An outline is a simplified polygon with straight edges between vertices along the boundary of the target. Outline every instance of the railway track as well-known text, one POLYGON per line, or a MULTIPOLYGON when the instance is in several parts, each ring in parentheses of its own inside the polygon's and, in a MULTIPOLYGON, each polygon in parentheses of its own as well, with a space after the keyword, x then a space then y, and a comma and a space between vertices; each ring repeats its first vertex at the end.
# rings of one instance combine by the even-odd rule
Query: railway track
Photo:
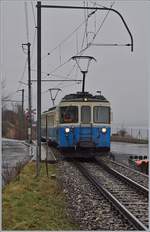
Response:
POLYGON ((137 189, 137 191, 138 191, 148 198, 149 191, 147 187, 143 186, 143 185, 138 183, 134 180, 128 177, 122 173, 116 170, 112 167, 111 168, 108 164, 107 166, 106 163, 99 159, 96 159, 96 162, 107 171, 117 178, 133 188, 137 189))
POLYGON ((110 167, 121 173, 131 179, 147 188, 148 188, 149 184, 149 176, 131 168, 123 164, 111 160, 106 157, 97 158, 99 157, 97 155, 96 160, 99 161, 97 160, 101 160, 105 163, 110 167))
POLYGON ((83 163, 74 161, 75 166, 79 169, 82 174, 86 177, 98 192, 104 196, 123 217, 123 218, 127 219, 130 224, 137 230, 144 230, 144 231, 148 230, 148 189, 145 187, 135 182, 115 171, 102 162, 96 163, 83 163))

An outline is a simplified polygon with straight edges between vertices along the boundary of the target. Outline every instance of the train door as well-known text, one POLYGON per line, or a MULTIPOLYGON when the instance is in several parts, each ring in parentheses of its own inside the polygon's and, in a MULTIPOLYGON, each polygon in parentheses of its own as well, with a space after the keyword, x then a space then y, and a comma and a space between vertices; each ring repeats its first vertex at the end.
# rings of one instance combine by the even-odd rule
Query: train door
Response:
POLYGON ((89 106, 81 106, 81 117, 80 132, 80 141, 91 141, 92 137, 92 131, 91 116, 91 107, 89 106))

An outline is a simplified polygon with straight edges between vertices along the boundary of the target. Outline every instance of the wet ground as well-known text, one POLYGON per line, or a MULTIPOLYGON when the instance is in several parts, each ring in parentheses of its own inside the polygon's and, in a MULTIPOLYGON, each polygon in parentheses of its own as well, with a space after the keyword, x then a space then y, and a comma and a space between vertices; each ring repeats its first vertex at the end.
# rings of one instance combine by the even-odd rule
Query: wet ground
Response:
MULTIPOLYGON (((28 148, 27 143, 25 146, 25 141, 14 140, 10 139, 2 139, 2 175, 5 168, 11 168, 15 167, 18 162, 24 162, 24 160, 28 160, 31 158, 32 152, 29 147, 28 148)), ((118 161, 125 162, 123 163, 128 163, 128 159, 130 155, 139 155, 148 156, 148 145, 146 144, 136 144, 117 142, 112 142, 111 145, 111 152, 115 155, 115 159, 118 161)), ((35 151, 33 152, 34 154, 35 152, 35 151)))
POLYGON ((114 152, 121 153, 125 154, 138 155, 148 156, 148 144, 133 144, 129 143, 117 142, 111 142, 111 151, 114 152))
POLYGON ((25 141, 21 141, 9 139, 2 139, 2 186, 5 186, 5 184, 9 183, 11 179, 12 179, 16 176, 18 168, 20 167, 29 161, 31 157, 30 155, 30 151, 29 146, 28 147, 26 143, 25 145, 25 141))
POLYGON ((119 142, 111 142, 111 151, 114 155, 115 160, 119 162, 125 163, 127 165, 129 164, 128 160, 130 156, 135 156, 133 155, 140 156, 145 156, 149 157, 148 144, 135 144, 119 142))
MULTIPOLYGON (((17 162, 22 160, 28 156, 30 156, 30 154, 29 147, 25 145, 25 142, 23 141, 8 139, 2 139, 2 162, 3 164, 6 163, 11 167, 15 166, 15 165, 17 162)), ((148 156, 148 144, 136 144, 117 142, 111 142, 111 152, 116 153, 118 157, 119 155, 121 159, 124 158, 128 157, 130 155, 139 155, 148 156)))
POLYGON ((25 143, 24 141, 21 141, 9 139, 2 139, 2 166, 6 165, 6 163, 9 167, 13 167, 15 166, 17 162, 24 160, 25 158, 29 156, 29 148, 25 143))

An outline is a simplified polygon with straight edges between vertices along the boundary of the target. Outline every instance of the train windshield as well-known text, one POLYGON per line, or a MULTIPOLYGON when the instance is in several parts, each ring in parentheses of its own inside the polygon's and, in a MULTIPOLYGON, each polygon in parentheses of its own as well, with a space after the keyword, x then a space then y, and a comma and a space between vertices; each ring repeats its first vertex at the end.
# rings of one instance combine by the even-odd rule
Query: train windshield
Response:
POLYGON ((65 107, 60 107, 60 123, 77 123, 78 121, 78 107, 76 106, 67 106, 65 107))
POLYGON ((109 124, 110 122, 110 107, 99 106, 95 106, 94 108, 93 117, 95 123, 104 123, 109 124))
POLYGON ((84 123, 90 123, 91 121, 91 107, 89 106, 82 106, 81 109, 81 122, 84 123))

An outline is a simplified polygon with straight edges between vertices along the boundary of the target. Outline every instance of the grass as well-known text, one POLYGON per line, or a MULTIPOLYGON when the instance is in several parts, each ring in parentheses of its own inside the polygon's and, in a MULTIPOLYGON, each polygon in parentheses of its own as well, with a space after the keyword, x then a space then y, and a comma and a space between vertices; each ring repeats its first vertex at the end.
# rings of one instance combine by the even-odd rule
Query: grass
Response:
MULTIPOLYGON (((20 179, 12 182, 4 188, 2 195, 2 229, 5 230, 75 230, 79 229, 77 225, 67 216, 66 208, 66 204, 65 197, 56 179, 52 178, 47 178, 44 164, 41 164, 41 168, 40 177, 35 177, 35 163, 30 163, 26 166, 25 166, 20 175, 20 179)), ((57 173, 57 166, 53 164, 54 165, 49 165, 49 176, 57 173)))

